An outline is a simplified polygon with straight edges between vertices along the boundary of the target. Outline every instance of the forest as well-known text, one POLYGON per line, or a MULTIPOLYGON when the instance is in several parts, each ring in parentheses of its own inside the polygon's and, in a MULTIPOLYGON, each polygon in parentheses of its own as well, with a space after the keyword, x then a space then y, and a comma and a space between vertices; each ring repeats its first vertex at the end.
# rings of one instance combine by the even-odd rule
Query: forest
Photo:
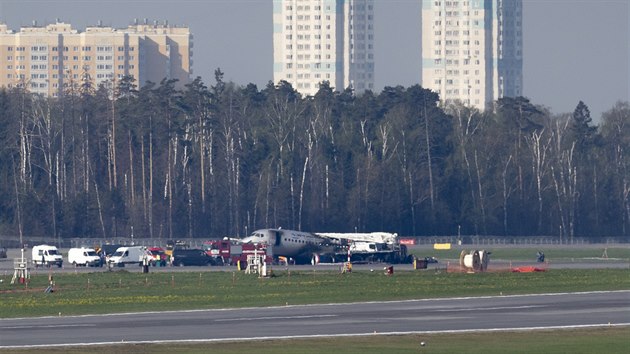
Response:
POLYGON ((199 78, 184 86, 171 79, 139 86, 128 76, 109 86, 71 85, 58 97, 42 97, 18 88, 0 89, 0 235, 63 238, 111 237, 182 238, 213 238, 245 235, 259 228, 275 227, 320 232, 395 232, 401 235, 468 235, 553 236, 563 243, 577 237, 630 236, 630 102, 618 102, 594 123, 586 103, 579 101, 573 113, 555 114, 523 97, 500 99, 483 112, 457 102, 441 103, 437 94, 420 86, 384 88, 380 93, 353 94, 351 90, 336 92, 325 82, 315 96, 303 97, 286 82, 270 83, 262 90, 253 84, 242 86, 223 81, 223 73, 217 68, 213 84, 208 86, 199 78))

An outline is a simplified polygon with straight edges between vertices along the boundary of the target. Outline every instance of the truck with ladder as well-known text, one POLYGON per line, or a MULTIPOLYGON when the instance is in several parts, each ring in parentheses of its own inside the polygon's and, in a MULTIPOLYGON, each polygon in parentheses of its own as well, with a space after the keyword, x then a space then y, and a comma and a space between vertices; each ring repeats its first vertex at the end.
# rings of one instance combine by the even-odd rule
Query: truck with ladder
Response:
POLYGON ((320 260, 332 258, 335 262, 340 261, 361 262, 372 263, 376 262, 393 263, 411 263, 412 257, 407 254, 407 247, 399 242, 398 235, 394 233, 378 232, 370 233, 316 233, 314 234, 328 241, 328 243, 334 245, 334 251, 332 255, 325 253, 319 256, 320 260))
POLYGON ((248 256, 264 256, 266 264, 270 264, 272 261, 272 257, 267 246, 263 244, 241 243, 240 242, 228 238, 222 239, 205 241, 202 245, 202 249, 210 256, 214 258, 218 264, 237 265, 241 262, 241 264, 246 264, 248 256))

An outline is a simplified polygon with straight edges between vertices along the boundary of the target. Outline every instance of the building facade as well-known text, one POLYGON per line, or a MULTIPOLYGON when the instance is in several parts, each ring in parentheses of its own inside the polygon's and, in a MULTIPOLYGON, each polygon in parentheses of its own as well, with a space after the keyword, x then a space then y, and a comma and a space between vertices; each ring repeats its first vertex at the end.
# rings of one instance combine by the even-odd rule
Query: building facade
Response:
POLYGON ((335 90, 342 91, 347 88, 352 88, 357 93, 374 89, 374 0, 273 0, 273 9, 274 82, 287 81, 299 92, 305 95, 314 95, 319 89, 319 84, 327 80, 335 90))
POLYGON ((139 87, 148 81, 159 82, 163 79, 179 79, 179 86, 190 82, 192 61, 192 35, 187 27, 173 27, 155 22, 149 25, 146 21, 142 24, 136 23, 123 30, 100 26, 87 27, 83 33, 72 28, 70 24, 59 22, 45 26, 22 27, 19 32, 15 32, 0 23, 0 87, 26 87, 30 92, 56 97, 66 90, 75 89, 88 81, 95 87, 102 84, 111 87, 124 76, 134 76, 139 87))
POLYGON ((439 93, 441 99, 446 102, 458 100, 468 106, 476 107, 483 110, 494 101, 503 97, 514 97, 523 95, 522 54, 522 0, 422 0, 422 86, 439 93))

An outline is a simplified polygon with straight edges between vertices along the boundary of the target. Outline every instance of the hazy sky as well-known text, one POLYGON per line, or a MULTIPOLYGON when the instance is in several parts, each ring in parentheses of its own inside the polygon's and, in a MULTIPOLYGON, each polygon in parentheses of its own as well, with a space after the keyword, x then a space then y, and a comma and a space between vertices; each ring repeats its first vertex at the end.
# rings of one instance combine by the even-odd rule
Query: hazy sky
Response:
MULTIPOLYGON (((619 100, 630 100, 630 0, 523 0, 524 54, 524 94, 537 104, 548 106, 555 113, 572 112, 580 99, 591 108, 592 116, 596 122, 602 112, 609 109, 619 100)), ((252 82, 263 88, 272 77, 272 0, 0 0, 0 20, 14 30, 35 20, 40 24, 54 22, 57 18, 81 30, 100 21, 105 25, 124 27, 135 19, 168 20, 170 24, 189 25, 194 36, 193 63, 194 76, 201 76, 208 85, 212 84, 214 68, 220 67, 225 73, 225 79, 241 84, 252 82)), ((421 0, 375 0, 375 82, 377 92, 386 86, 409 86, 420 82, 421 0)))

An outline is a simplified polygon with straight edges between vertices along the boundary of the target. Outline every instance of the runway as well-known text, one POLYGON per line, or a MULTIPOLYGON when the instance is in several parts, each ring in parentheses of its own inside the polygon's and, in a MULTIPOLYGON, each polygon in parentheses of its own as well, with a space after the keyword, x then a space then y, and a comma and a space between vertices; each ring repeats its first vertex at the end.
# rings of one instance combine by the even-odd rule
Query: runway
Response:
POLYGON ((470 331, 529 330, 537 328, 555 328, 630 325, 630 291, 620 291, 457 298, 340 304, 333 304, 216 310, 205 310, 34 318, 0 319, 0 348, 131 343, 228 341, 322 336, 392 334, 470 331))

